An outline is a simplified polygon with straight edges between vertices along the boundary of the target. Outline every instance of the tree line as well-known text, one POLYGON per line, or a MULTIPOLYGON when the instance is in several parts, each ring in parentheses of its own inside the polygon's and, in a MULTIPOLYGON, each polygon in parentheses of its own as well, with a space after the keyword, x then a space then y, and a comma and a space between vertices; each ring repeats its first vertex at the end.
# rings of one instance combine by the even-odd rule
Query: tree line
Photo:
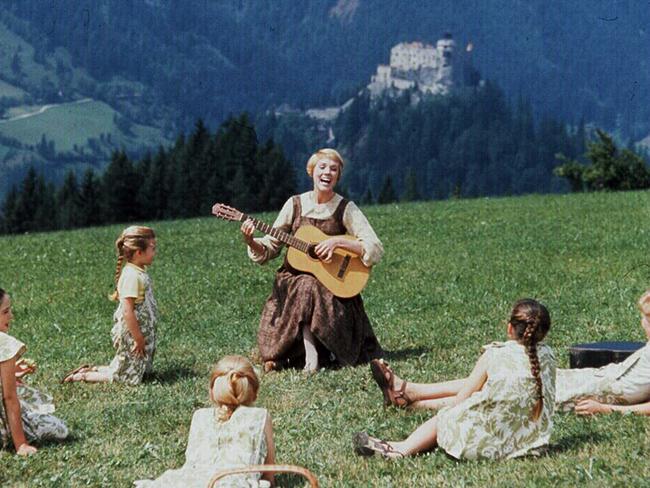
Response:
POLYGON ((191 217, 209 214, 212 204, 216 201, 227 202, 245 211, 278 209, 295 190, 295 179, 291 163, 286 159, 280 147, 271 140, 259 144, 256 132, 247 114, 236 117, 230 117, 212 134, 202 120, 198 120, 191 134, 179 136, 172 147, 160 147, 155 154, 148 154, 136 161, 131 160, 124 150, 114 152, 110 162, 101 175, 90 168, 80 177, 72 170, 67 173, 62 184, 58 187, 47 181, 42 173, 31 167, 20 185, 14 185, 5 198, 0 216, 0 232, 15 233, 72 228, 138 220, 150 220, 191 217))

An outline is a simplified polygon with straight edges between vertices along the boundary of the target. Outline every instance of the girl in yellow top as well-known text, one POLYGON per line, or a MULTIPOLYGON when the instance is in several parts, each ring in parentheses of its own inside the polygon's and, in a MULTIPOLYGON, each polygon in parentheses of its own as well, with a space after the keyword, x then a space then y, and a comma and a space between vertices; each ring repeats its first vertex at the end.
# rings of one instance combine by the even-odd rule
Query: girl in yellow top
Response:
POLYGON ((116 282, 116 291, 110 298, 119 303, 114 315, 114 325, 112 329, 112 341, 117 353, 108 366, 81 366, 70 373, 64 378, 64 382, 82 381, 87 382, 109 382, 116 381, 134 385, 140 384, 145 373, 151 373, 156 344, 157 305, 153 295, 151 280, 146 271, 146 267, 152 264, 156 251, 156 240, 154 232, 150 227, 132 226, 124 230, 115 243, 118 256, 115 276, 116 282))
POLYGON ((64 422, 52 414, 54 407, 50 396, 23 383, 21 378, 34 372, 35 366, 21 357, 26 348, 25 344, 8 334, 13 317, 10 298, 4 290, 0 289, 0 447, 5 448, 12 442, 18 455, 25 456, 33 454, 38 450, 29 443, 50 440, 64 440, 68 435, 68 430, 64 422))

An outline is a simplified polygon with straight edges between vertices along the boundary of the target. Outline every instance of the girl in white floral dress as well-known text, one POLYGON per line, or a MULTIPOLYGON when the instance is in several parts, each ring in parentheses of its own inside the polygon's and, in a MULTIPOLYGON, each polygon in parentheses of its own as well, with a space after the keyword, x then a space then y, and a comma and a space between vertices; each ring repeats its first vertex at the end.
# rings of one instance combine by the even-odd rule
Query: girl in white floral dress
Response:
POLYGON ((573 410, 579 415, 605 414, 614 412, 650 415, 650 289, 640 297, 638 304, 641 314, 641 325, 649 342, 620 363, 611 363, 599 368, 557 369, 556 410, 573 410))
POLYGON ((35 366, 28 361, 20 359, 26 348, 24 344, 8 334, 10 323, 13 318, 10 296, 0 288, 0 448, 6 448, 12 443, 18 455, 31 455, 38 450, 28 442, 41 442, 47 440, 64 440, 68 435, 68 430, 65 424, 52 414, 54 407, 50 396, 22 383, 22 377, 35 371, 35 366))
POLYGON ((354 442, 357 453, 368 456, 376 452, 390 458, 412 455, 439 446, 456 459, 474 459, 481 458, 496 459, 516 457, 531 453, 548 443, 551 434, 555 389, 555 360, 551 349, 541 342, 550 328, 550 317, 546 308, 534 299, 524 299, 515 303, 507 328, 509 342, 488 344, 468 378, 433 384, 408 384, 395 376, 385 363, 378 361, 371 363, 374 378, 382 389, 387 402, 403 406, 413 402, 437 402, 437 407, 443 407, 436 416, 423 424, 404 441, 383 441, 362 432, 355 435, 354 442))
POLYGON ((151 372, 156 348, 156 335, 157 305, 154 298, 151 280, 145 268, 153 263, 156 252, 156 240, 154 232, 151 228, 140 226, 132 226, 125 229, 115 243, 118 258, 115 276, 116 290, 111 299, 119 303, 114 315, 114 324, 111 332, 113 344, 116 350, 116 355, 108 366, 94 366, 84 365, 72 371, 64 378, 62 382, 111 382, 115 381, 133 385, 141 384, 144 375, 151 372))
MULTIPOLYGON (((205 488, 212 477, 217 471, 229 468, 274 463, 275 454, 271 418, 265 409, 251 406, 256 399, 259 387, 259 380, 250 361, 241 356, 226 356, 217 363, 210 379, 210 397, 215 406, 211 408, 203 408, 196 411, 193 416, 188 439, 185 464, 179 469, 165 471, 157 480, 139 480, 134 483, 139 488, 205 488)), ((263 480, 257 472, 256 474, 229 476, 218 482, 216 486, 220 488, 244 488, 267 487, 273 483, 273 475, 266 475, 263 480)))

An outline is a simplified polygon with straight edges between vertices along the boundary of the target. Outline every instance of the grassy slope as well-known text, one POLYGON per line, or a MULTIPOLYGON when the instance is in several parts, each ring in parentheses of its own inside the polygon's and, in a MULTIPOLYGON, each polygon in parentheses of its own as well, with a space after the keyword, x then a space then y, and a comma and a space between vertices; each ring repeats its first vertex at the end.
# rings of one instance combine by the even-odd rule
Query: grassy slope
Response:
MULTIPOLYGON (((94 138, 99 139, 101 133, 111 133, 115 144, 125 144, 129 142, 115 125, 113 118, 117 112, 108 105, 99 101, 81 101, 61 105, 53 107, 40 114, 0 124, 0 134, 16 139, 25 144, 34 145, 38 144, 44 133, 48 140, 54 140, 57 151, 72 151, 74 144, 80 147, 85 146, 88 138, 94 138)), ((164 140, 159 130, 144 126, 134 125, 133 131, 137 134, 139 144, 155 146, 164 140)))
POLYGON ((22 97, 25 93, 23 90, 10 84, 0 80, 0 98, 4 97, 11 98, 18 98, 22 97))
MULTIPOLYGON (((135 389, 117 385, 57 385, 61 372, 83 362, 108 362, 112 356, 109 337, 113 305, 103 297, 110 291, 114 265, 111 246, 121 227, 0 238, 0 285, 13 293, 16 318, 12 333, 26 342, 41 367, 32 382, 47 388, 55 397, 59 415, 67 421, 75 435, 68 444, 48 446, 29 461, 1 452, 0 485, 25 486, 129 485, 132 479, 157 476, 165 469, 181 466, 192 410, 206 404, 206 382, 211 364, 225 353, 248 353, 254 346, 259 312, 271 287, 275 265, 261 268, 248 262, 235 225, 208 218, 154 224, 159 237, 159 255, 151 271, 162 314, 155 380, 135 389)), ((415 382, 457 377, 470 371, 481 344, 504 338, 504 320, 513 301, 526 295, 541 298, 550 308, 554 323, 550 338, 561 366, 568 366, 567 347, 574 342, 610 339, 643 340, 634 303, 650 283, 646 225, 650 192, 489 199, 372 207, 365 210, 388 250, 383 261, 375 270, 363 298, 376 331, 397 371, 415 382)), ((365 366, 324 372, 308 379, 295 370, 265 376, 259 400, 274 416, 278 461, 305 465, 317 473, 324 486, 432 486, 437 484, 484 486, 497 483, 505 485, 644 485, 650 477, 650 420, 631 416, 587 419, 558 415, 551 454, 542 458, 495 462, 455 462, 441 452, 395 462, 355 457, 351 449, 351 433, 362 429, 391 438, 402 438, 429 416, 382 408, 380 395, 365 366)))

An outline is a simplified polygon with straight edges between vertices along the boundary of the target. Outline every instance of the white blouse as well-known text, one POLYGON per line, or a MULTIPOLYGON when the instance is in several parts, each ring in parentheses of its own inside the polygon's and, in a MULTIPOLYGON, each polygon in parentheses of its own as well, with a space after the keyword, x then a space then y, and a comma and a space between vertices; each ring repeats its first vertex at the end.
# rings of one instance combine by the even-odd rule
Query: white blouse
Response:
MULTIPOLYGON (((383 246, 367 219, 354 202, 350 201, 346 207, 343 216, 343 223, 348 232, 357 238, 363 248, 362 262, 367 266, 372 266, 380 261, 384 252, 383 246)), ((336 210, 343 197, 337 194, 329 201, 321 204, 316 202, 312 190, 299 195, 301 206, 301 216, 322 220, 330 218, 336 210)), ((279 255, 283 245, 280 241, 269 235, 254 240, 264 246, 264 253, 258 255, 248 246, 248 255, 256 263, 263 264, 279 255)), ((272 227, 289 231, 294 218, 293 213, 293 201, 290 197, 284 204, 272 227)))

